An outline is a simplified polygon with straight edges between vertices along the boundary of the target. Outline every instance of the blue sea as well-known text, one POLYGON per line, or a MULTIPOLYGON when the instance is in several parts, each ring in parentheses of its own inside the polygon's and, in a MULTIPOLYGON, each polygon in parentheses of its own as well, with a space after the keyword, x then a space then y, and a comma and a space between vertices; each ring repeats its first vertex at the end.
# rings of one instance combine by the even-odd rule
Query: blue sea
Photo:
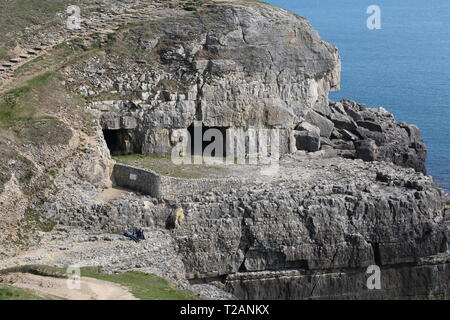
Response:
POLYGON ((346 98, 363 103, 370 107, 383 107, 393 113, 397 121, 404 121, 418 125, 427 146, 428 154, 427 166, 429 175, 449 192, 450 188, 450 133, 449 129, 450 113, 450 0, 444 0, 320 0, 266 0, 266 2, 289 10, 307 18, 323 39, 338 47, 342 61, 342 74, 341 91, 330 94, 330 99, 336 101, 346 98), (369 16, 366 11, 370 5, 378 5, 381 11, 381 30, 368 30, 366 22, 369 16))

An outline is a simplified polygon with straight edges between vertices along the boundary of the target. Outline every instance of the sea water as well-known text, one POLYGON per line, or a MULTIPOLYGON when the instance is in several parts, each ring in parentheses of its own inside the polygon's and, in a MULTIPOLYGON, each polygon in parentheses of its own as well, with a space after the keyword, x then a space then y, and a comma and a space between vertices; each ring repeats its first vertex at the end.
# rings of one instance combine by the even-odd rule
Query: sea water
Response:
POLYGON ((427 168, 430 175, 448 192, 450 188, 450 133, 449 129, 450 113, 450 0, 338 0, 267 0, 266 2, 289 10, 308 19, 324 40, 338 47, 342 62, 342 72, 341 91, 329 94, 331 100, 338 101, 343 98, 351 99, 371 107, 383 107, 393 113, 397 121, 403 121, 415 124, 419 127, 428 150, 427 168), (372 5, 377 5, 380 10, 381 29, 369 29, 366 22, 374 12, 366 10, 372 5))

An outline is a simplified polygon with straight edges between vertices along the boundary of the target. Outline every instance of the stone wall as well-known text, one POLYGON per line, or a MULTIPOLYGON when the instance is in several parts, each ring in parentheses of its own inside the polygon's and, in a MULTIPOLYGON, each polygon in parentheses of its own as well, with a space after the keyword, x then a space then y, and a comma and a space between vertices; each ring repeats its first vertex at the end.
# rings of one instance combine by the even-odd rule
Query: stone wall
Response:
POLYGON ((153 171, 120 164, 116 164, 114 167, 112 177, 113 182, 118 186, 122 187, 136 191, 156 197, 160 197, 160 188, 161 180, 160 176, 153 171))
POLYGON ((212 191, 216 191, 229 192, 233 189, 238 189, 242 184, 241 180, 232 178, 216 179, 186 179, 159 175, 151 170, 129 166, 122 164, 115 164, 112 179, 116 185, 122 187, 143 193, 156 198, 173 199, 180 196, 194 195, 212 191))

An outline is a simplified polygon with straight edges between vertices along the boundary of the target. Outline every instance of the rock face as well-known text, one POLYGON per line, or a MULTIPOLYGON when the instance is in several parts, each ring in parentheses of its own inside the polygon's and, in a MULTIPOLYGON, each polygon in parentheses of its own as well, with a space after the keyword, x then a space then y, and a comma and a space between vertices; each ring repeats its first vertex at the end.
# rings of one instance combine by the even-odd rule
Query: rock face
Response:
POLYGON ((344 100, 340 103, 331 103, 331 113, 328 117, 334 123, 335 127, 331 136, 332 142, 338 145, 345 146, 347 142, 350 150, 352 147, 351 141, 355 150, 355 157, 367 161, 374 161, 374 160, 391 162, 400 166, 413 168, 417 171, 426 173, 425 165, 426 155, 426 149, 423 141, 420 136, 419 130, 416 126, 403 123, 396 123, 391 113, 382 108, 374 109, 369 109, 364 106, 348 100, 344 100))
POLYGON ((201 121, 205 128, 276 128, 281 130, 280 154, 290 153, 298 150, 317 151, 324 146, 340 150, 343 155, 368 161, 381 160, 412 168, 425 173, 426 149, 416 126, 395 122, 391 114, 382 108, 371 109, 355 102, 346 100, 336 103, 328 101, 328 92, 339 89, 340 63, 336 48, 322 41, 305 19, 283 10, 262 4, 233 2, 209 5, 194 15, 175 16, 163 21, 144 24, 117 36, 145 56, 151 56, 144 66, 134 61, 124 64, 125 58, 117 55, 97 56, 79 65, 71 86, 80 93, 96 100, 90 105, 100 118, 106 139, 113 153, 147 153, 170 154, 180 132, 184 132, 196 121, 201 121), (101 100, 102 94, 118 94, 118 100, 101 100), (297 129, 311 124, 320 130, 297 129))
POLYGON ((363 271, 356 270, 348 271, 322 272, 312 273, 293 271, 257 273, 241 273, 228 277, 226 286, 227 290, 244 299, 322 299, 340 300, 345 299, 353 300, 360 299, 370 300, 389 299, 399 299, 403 300, 416 299, 442 299, 447 300, 449 288, 448 282, 450 261, 448 255, 437 257, 432 262, 424 261, 413 267, 409 266, 389 267, 381 269, 381 290, 367 290, 367 283, 368 275, 363 271))
POLYGON ((126 37, 128 42, 142 52, 153 55, 153 59, 143 66, 119 68, 124 63, 112 55, 83 64, 79 69, 80 86, 72 85, 82 94, 95 97, 104 93, 113 91, 124 97, 132 95, 137 97, 132 101, 96 101, 91 107, 99 112, 103 128, 112 131, 126 130, 131 136, 119 140, 127 140, 120 149, 124 152, 130 151, 170 154, 174 141, 174 131, 185 130, 195 121, 201 121, 205 127, 224 128, 277 128, 282 130, 284 138, 281 153, 289 153, 289 139, 294 138, 291 132, 309 110, 328 110, 328 91, 339 89, 340 63, 336 48, 322 41, 305 19, 283 10, 266 5, 248 2, 234 2, 209 5, 194 15, 177 16, 157 23, 149 23, 133 29, 126 37), (97 69, 106 70, 101 76, 94 73, 97 69))
MULTIPOLYGON (((85 257, 83 263, 103 266, 107 271, 146 270, 193 285, 212 284, 242 299, 397 298, 428 299, 449 297, 448 230, 445 225, 442 191, 425 173, 426 151, 417 127, 395 121, 392 115, 382 108, 372 109, 352 101, 329 102, 328 92, 339 89, 340 61, 336 48, 322 41, 305 19, 281 9, 253 1, 212 2, 192 13, 183 12, 162 20, 155 20, 149 16, 149 21, 115 33, 107 47, 78 59, 60 71, 68 91, 87 99, 83 111, 92 113, 100 125, 89 135, 81 134, 86 124, 73 122, 70 107, 57 114, 73 128, 72 147, 63 155, 61 147, 43 148, 40 168, 59 156, 64 169, 54 175, 57 190, 32 206, 46 219, 90 233, 120 233, 129 228, 145 227, 151 239, 160 243, 154 247, 148 241, 127 251, 127 243, 114 236, 111 244, 102 242, 85 245, 86 237, 81 235, 78 244, 54 263, 62 264, 85 257), (240 187, 193 195, 185 195, 172 199, 147 197, 131 193, 111 201, 98 200, 99 187, 108 185, 111 168, 108 153, 170 154, 181 133, 185 133, 196 120, 211 128, 275 128, 281 131, 280 168, 272 177, 242 171, 240 187), (366 287, 366 270, 372 264, 382 268, 382 289, 374 292, 366 287), (185 219, 175 228, 167 228, 175 208, 183 208, 185 219), (90 254, 82 253, 87 246, 90 254)), ((16 189, 12 174, 8 170, 9 190, 16 189)), ((9 205, 17 200, 8 198, 9 205)))
POLYGON ((429 177, 410 169, 404 169, 384 163, 372 163, 341 158, 319 158, 307 157, 288 157, 283 160, 278 175, 274 177, 256 179, 251 175, 242 177, 244 186, 232 193, 214 192, 202 195, 179 197, 176 204, 145 197, 130 197, 103 204, 91 200, 80 203, 55 203, 45 209, 49 218, 68 225, 89 227, 91 231, 111 231, 125 227, 144 226, 152 230, 166 227, 174 208, 179 206, 185 210, 185 220, 169 233, 177 245, 177 256, 183 261, 185 277, 193 283, 213 283, 240 298, 251 299, 366 298, 388 299, 395 298, 442 298, 448 296, 448 255, 444 255, 433 263, 423 264, 425 258, 447 252, 448 235, 444 220, 440 191, 429 177), (368 276, 365 271, 371 264, 382 267, 382 291, 371 291, 365 286, 368 276))

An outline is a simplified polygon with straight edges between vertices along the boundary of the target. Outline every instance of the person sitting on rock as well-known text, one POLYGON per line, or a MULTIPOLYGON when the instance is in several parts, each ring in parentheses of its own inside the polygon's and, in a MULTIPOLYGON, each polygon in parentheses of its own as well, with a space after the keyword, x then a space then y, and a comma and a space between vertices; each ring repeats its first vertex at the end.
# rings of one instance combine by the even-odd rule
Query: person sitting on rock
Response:
POLYGON ((135 235, 139 240, 145 240, 145 236, 143 230, 138 228, 136 228, 135 235))
POLYGON ((128 231, 127 230, 124 234, 125 237, 127 237, 136 242, 139 242, 140 240, 140 239, 130 232, 128 231))

